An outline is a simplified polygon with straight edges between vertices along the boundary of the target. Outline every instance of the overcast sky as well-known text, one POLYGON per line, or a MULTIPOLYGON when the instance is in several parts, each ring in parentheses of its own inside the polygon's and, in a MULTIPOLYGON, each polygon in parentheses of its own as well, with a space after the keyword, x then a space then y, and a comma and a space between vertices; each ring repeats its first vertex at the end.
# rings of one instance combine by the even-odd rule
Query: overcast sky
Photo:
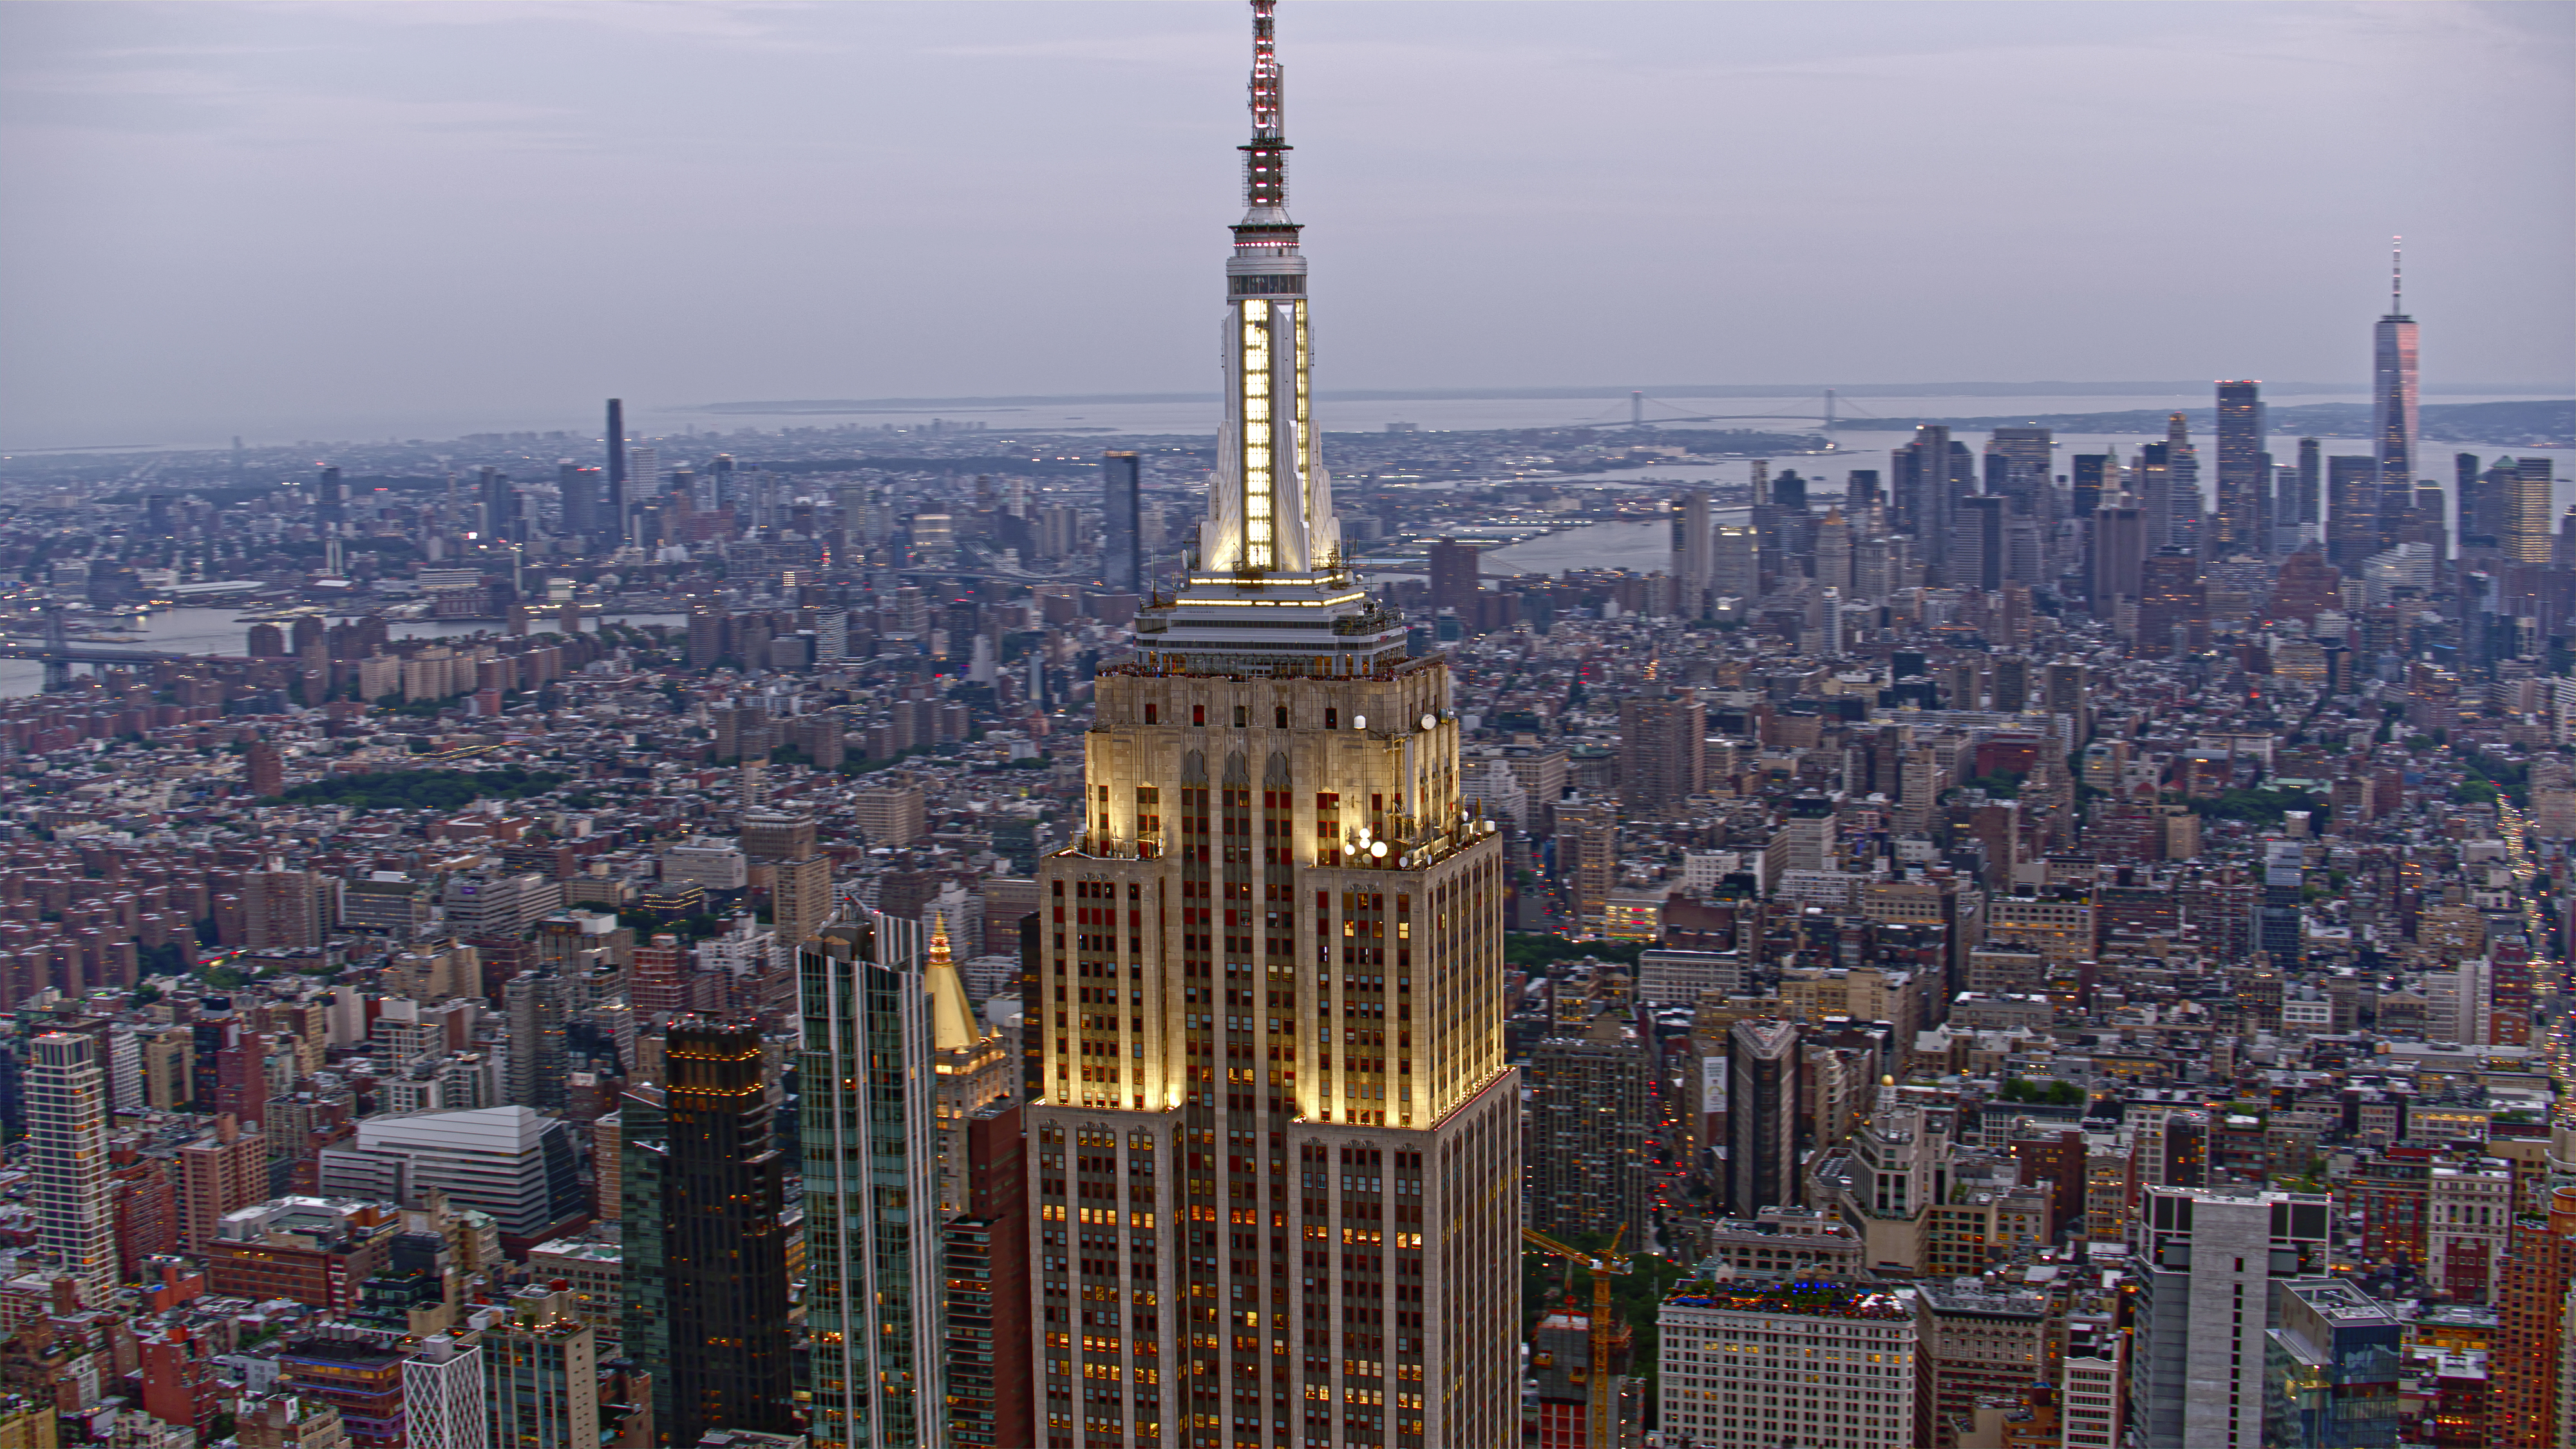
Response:
MULTIPOLYGON (((1210 389, 1228 224, 1238 213, 1247 19, 1240 3, 19 3, 0 5, 0 441, 16 446, 387 435, 478 419, 493 427, 586 426, 603 395, 645 403, 1210 389)), ((2576 375, 2571 138, 2576 138, 2576 8, 2563 3, 1283 3, 1292 212, 1307 227, 1324 387, 2186 378, 2361 379, 2392 235, 2404 232, 2428 382, 2563 384, 2576 375)))

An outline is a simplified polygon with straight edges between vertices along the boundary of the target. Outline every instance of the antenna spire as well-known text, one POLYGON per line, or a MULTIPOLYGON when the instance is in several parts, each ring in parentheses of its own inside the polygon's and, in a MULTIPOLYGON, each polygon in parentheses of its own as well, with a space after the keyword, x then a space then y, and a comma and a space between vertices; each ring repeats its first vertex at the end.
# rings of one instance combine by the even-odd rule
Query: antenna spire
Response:
POLYGON ((1285 205, 1285 152, 1290 149, 1284 139, 1283 73, 1276 56, 1274 24, 1275 0, 1250 0, 1253 16, 1253 63, 1248 90, 1252 127, 1251 141, 1245 147, 1245 203, 1252 212, 1282 212, 1285 205))
POLYGON ((2404 310, 2402 304, 2402 235, 2392 238, 2391 315, 2402 315, 2404 310))

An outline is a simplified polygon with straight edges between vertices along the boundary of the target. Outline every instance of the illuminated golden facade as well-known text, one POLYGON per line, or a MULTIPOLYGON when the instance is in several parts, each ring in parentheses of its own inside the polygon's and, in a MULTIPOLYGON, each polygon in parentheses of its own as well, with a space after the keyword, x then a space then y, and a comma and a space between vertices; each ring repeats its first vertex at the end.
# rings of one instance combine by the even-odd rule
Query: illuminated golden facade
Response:
POLYGON ((1074 844, 1042 861, 1035 989, 1026 1002, 1036 1361, 1047 1449, 1129 1446, 1460 1446, 1517 1440, 1518 1193, 1517 1080, 1503 1053, 1502 845, 1490 825, 1460 808, 1457 725, 1443 658, 1405 659, 1402 628, 1344 571, 1314 439, 1304 432, 1304 263, 1286 214, 1268 0, 1258 0, 1247 214, 1229 270, 1229 419, 1196 568, 1183 592, 1139 615, 1137 653, 1100 671, 1086 748, 1085 815, 1074 844))

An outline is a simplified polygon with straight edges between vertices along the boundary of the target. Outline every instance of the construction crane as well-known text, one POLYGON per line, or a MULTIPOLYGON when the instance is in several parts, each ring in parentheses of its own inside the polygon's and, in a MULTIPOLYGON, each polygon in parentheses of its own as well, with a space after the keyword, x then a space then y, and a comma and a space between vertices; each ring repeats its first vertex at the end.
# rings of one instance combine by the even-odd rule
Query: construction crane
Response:
POLYGON ((1522 1227, 1521 1236, 1532 1246, 1588 1268, 1593 1281, 1593 1300, 1589 1324, 1589 1361, 1587 1375, 1587 1449, 1616 1449, 1614 1427, 1617 1408, 1616 1378, 1609 1371, 1614 1336, 1611 1311, 1611 1279, 1630 1270, 1630 1259, 1617 1251, 1626 1228, 1622 1224, 1608 1249, 1596 1253, 1575 1249, 1533 1229, 1522 1227))

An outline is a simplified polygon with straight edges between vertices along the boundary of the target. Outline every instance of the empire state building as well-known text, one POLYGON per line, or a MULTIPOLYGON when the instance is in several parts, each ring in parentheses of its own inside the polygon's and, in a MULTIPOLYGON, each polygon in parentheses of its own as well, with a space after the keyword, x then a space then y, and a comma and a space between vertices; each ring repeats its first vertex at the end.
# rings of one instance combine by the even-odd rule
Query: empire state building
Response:
POLYGON ((1308 272, 1287 204, 1282 89, 1269 0, 1253 0, 1252 130, 1222 322, 1226 408, 1205 519, 1186 586, 1139 615, 1135 652, 1098 674, 1080 836, 1041 864, 1040 936, 1027 1015, 1035 1356, 1047 1449, 1375 1446, 1432 1449, 1516 1442, 1518 1167, 1515 1078, 1502 1038, 1502 851, 1497 834, 1458 802, 1458 732, 1444 659, 1406 659, 1401 622, 1375 605, 1345 565, 1311 401, 1308 272))

